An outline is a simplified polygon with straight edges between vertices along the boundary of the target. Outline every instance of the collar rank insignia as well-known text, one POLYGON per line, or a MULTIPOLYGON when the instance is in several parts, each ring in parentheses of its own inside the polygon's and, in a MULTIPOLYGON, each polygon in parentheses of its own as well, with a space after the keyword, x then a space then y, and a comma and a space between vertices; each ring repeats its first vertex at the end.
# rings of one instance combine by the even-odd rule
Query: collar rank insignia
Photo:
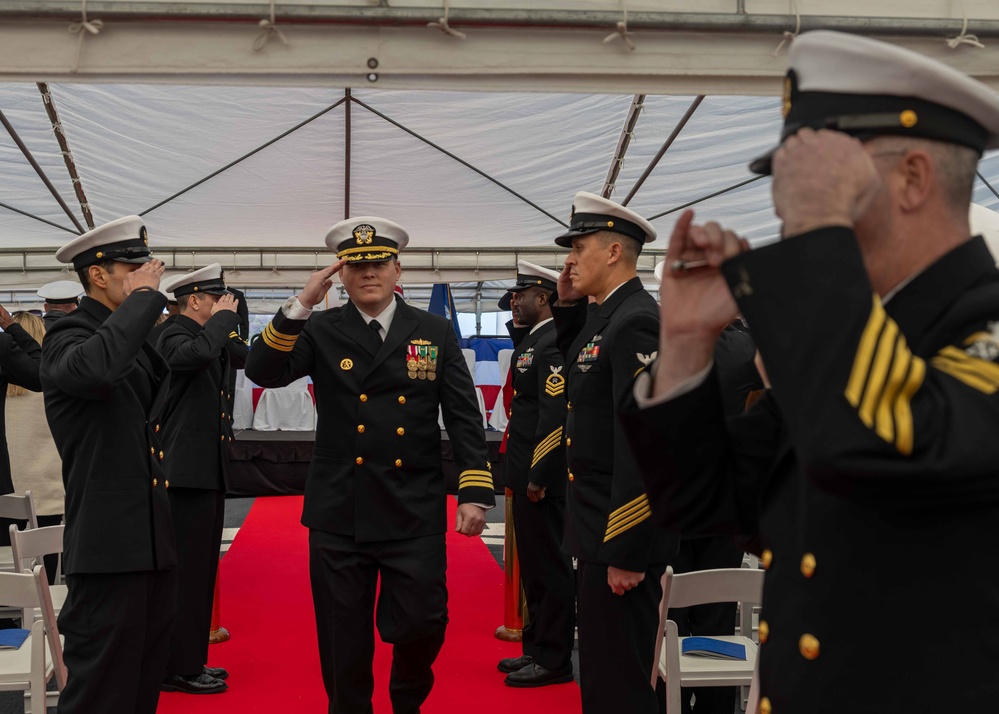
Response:
POLYGON ((552 373, 546 380, 545 385, 545 391, 548 396, 555 397, 562 395, 564 391, 566 379, 561 373, 563 368, 562 366, 549 366, 552 373))
POLYGON ((966 349, 966 353, 973 357, 992 362, 996 362, 999 357, 999 322, 991 322, 987 323, 988 332, 982 331, 974 333, 965 340, 966 349))
POLYGON ((433 381, 437 379, 438 346, 409 345, 407 349, 406 360, 408 378, 433 381))
POLYGON ((521 373, 526 372, 533 364, 533 360, 534 354, 532 349, 529 349, 518 356, 516 366, 517 370, 521 373))
POLYGON ((645 355, 641 353, 636 353, 636 357, 640 363, 644 366, 648 366, 656 359, 657 355, 657 350, 648 355, 645 355))
POLYGON ((375 235, 375 231, 374 227, 368 224, 362 224, 355 227, 352 232, 353 237, 358 245, 369 245, 373 242, 373 238, 375 235))
POLYGON ((431 342, 426 340, 420 339, 414 339, 416 340, 411 340, 411 344, 416 345, 426 346, 431 345, 431 342))

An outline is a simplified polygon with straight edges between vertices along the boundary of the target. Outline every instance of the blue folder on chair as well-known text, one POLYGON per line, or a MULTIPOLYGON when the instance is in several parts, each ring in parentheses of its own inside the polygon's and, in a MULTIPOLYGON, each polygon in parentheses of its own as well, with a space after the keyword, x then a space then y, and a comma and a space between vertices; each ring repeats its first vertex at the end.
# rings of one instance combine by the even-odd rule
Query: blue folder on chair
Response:
POLYGON ((681 654, 735 660, 747 660, 745 645, 707 637, 686 637, 681 642, 681 654))
POLYGON ((19 649, 22 644, 30 636, 30 631, 26 629, 0 629, 0 649, 19 649))

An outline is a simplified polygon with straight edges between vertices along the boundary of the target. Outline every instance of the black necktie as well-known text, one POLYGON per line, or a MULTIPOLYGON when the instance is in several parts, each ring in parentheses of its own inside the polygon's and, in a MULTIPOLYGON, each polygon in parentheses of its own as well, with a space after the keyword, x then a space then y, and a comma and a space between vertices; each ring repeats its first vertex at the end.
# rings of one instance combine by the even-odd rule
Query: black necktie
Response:
POLYGON ((381 327, 380 323, 376 320, 371 320, 368 324, 368 326, 372 331, 379 346, 381 345, 383 341, 380 332, 381 327))

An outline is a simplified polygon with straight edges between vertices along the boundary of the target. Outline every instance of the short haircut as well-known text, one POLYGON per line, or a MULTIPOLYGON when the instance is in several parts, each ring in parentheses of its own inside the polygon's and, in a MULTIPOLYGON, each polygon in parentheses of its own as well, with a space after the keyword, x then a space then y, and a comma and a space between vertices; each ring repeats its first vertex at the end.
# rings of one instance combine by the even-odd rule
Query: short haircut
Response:
POLYGON ((901 151, 920 149, 925 151, 932 157, 937 177, 937 184, 941 189, 947 204, 956 215, 967 215, 972 197, 977 168, 980 156, 974 149, 946 142, 929 139, 886 136, 882 138, 886 144, 901 151))
POLYGON ((619 242, 622 246, 623 255, 632 263, 637 265, 637 261, 642 249, 642 244, 630 237, 622 234, 610 231, 600 231, 595 234, 603 248, 608 247, 612 242, 619 242))
POLYGON ((194 293, 190 293, 179 296, 176 296, 176 301, 178 305, 179 310, 182 311, 186 310, 188 308, 190 299, 194 293))
MULTIPOLYGON (((90 266, 84 266, 84 267, 76 271, 78 278, 85 293, 89 294, 92 286, 91 287, 88 270, 90 266)), ((114 265, 117 261, 108 259, 100 261, 94 264, 110 273, 114 265)))

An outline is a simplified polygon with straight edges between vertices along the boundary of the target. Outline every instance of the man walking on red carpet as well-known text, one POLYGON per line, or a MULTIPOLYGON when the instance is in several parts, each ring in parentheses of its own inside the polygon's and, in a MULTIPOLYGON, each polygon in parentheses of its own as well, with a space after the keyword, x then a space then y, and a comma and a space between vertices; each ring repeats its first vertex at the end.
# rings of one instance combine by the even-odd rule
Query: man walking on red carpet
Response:
POLYGON ((442 411, 460 474, 456 531, 469 536, 479 535, 484 527, 484 510, 495 505, 483 428, 473 383, 450 321, 411 307, 393 293, 401 272, 397 256, 409 241, 403 227, 382 218, 360 217, 339 222, 326 235, 327 246, 337 254, 338 262, 313 274, 300 294, 286 302, 251 350, 246 375, 264 387, 281 387, 307 374, 313 377, 318 413, 316 444, 307 481, 302 523, 310 529, 310 569, 322 669, 331 714, 371 714, 373 685, 374 621, 383 641, 394 645, 389 691, 395 714, 418 714, 434 683, 432 666, 443 644, 447 621, 446 558, 446 489, 441 464, 438 413, 442 411), (350 300, 345 306, 313 314, 312 308, 322 302, 338 271, 350 300))

